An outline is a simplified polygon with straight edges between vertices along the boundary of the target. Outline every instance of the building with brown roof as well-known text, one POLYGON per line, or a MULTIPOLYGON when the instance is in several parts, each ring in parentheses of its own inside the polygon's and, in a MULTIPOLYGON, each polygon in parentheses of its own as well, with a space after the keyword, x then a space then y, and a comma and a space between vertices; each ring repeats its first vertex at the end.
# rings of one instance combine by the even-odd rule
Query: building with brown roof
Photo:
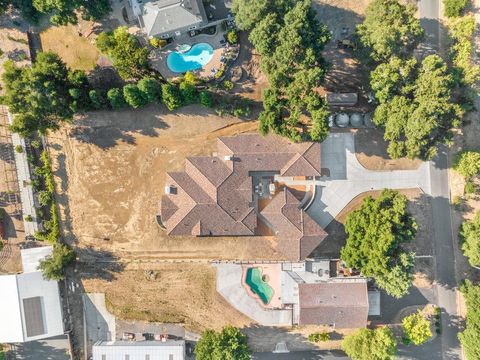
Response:
POLYGON ((217 153, 213 156, 187 157, 184 172, 167 173, 165 192, 160 205, 160 220, 169 235, 219 236, 244 236, 261 235, 258 230, 261 222, 276 235, 278 248, 288 259, 295 260, 305 259, 321 242, 328 235, 303 209, 308 193, 299 192, 289 188, 287 184, 289 180, 296 179, 312 180, 320 175, 320 143, 294 143, 275 135, 264 137, 257 134, 243 134, 236 136, 218 138, 217 153), (259 201, 263 201, 265 206, 259 207, 259 201))

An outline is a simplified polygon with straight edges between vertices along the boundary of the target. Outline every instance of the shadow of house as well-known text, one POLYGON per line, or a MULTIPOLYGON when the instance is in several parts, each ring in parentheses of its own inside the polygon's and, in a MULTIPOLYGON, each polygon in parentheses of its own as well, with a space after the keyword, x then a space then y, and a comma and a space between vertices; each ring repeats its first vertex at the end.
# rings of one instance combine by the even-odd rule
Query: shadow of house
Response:
POLYGON ((15 350, 7 353, 7 360, 9 355, 13 355, 15 360, 37 360, 41 359, 56 360, 69 360, 70 356, 68 353, 68 340, 66 336, 60 336, 43 340, 27 342, 22 344, 15 344, 15 350))

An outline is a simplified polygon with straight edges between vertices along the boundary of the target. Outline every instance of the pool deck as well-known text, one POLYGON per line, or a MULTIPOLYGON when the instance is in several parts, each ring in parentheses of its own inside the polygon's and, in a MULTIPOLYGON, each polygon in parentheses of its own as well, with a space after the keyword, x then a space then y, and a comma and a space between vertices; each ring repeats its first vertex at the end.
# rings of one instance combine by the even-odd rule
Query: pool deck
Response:
POLYGON ((232 306, 258 323, 265 326, 292 326, 292 309, 271 309, 262 307, 257 299, 250 296, 243 285, 244 268, 240 264, 215 264, 217 271, 217 290, 232 306))
POLYGON ((156 49, 150 53, 149 57, 151 66, 160 73, 163 77, 168 79, 182 76, 182 73, 175 73, 170 70, 167 65, 167 58, 170 53, 176 50, 177 46, 183 44, 187 44, 192 46, 199 43, 208 43, 213 47, 214 51, 211 61, 202 68, 192 72, 200 77, 210 77, 212 74, 212 69, 218 69, 221 65, 221 57, 226 47, 219 42, 224 39, 224 32, 220 30, 218 25, 216 34, 212 35, 205 34, 201 34, 191 38, 188 34, 176 38, 174 42, 160 49, 156 49))
POLYGON ((281 264, 260 264, 256 265, 243 266, 242 269, 243 273, 242 278, 242 284, 245 288, 247 292, 251 297, 255 298, 262 307, 271 309, 278 308, 282 308, 281 295, 281 264), (261 276, 267 275, 269 279, 268 278, 267 284, 273 289, 273 294, 271 299, 268 304, 264 304, 260 297, 252 291, 250 287, 246 282, 246 276, 248 268, 255 268, 261 268, 261 276))

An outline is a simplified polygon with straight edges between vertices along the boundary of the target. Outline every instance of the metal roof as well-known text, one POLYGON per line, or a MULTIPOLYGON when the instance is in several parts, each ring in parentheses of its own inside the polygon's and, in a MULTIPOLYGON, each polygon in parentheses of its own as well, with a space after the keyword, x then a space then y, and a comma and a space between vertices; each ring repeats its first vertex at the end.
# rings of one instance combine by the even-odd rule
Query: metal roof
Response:
POLYGON ((147 359, 152 360, 185 360, 185 341, 181 340, 168 340, 164 342, 160 341, 100 341, 94 344, 92 349, 93 353, 93 360, 121 360, 125 359, 134 360, 143 360, 147 359))

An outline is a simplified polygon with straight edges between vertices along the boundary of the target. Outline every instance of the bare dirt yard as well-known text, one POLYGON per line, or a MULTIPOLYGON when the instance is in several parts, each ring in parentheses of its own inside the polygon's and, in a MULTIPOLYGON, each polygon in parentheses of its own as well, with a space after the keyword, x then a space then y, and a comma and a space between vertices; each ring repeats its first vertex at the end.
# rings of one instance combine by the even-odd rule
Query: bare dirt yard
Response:
POLYGON ((390 158, 387 152, 387 143, 383 138, 383 131, 379 129, 358 129, 355 134, 355 144, 356 156, 361 165, 370 170, 409 170, 416 169, 421 165, 422 161, 417 159, 413 160, 405 158, 395 159, 390 158))
POLYGON ((114 282, 96 279, 84 280, 83 284, 87 292, 104 292, 106 296, 107 307, 113 314, 122 319, 142 320, 165 323, 177 323, 185 325, 189 330, 199 332, 208 328, 219 329, 229 324, 241 327, 250 325, 252 321, 229 305, 217 292, 215 287, 216 279, 215 269, 207 264, 165 264, 156 266, 154 270, 125 270, 117 274, 114 282))
MULTIPOLYGON (((84 33, 79 30, 79 26, 70 25, 59 27, 49 27, 40 34, 43 51, 51 51, 57 53, 68 66, 73 69, 88 71, 92 70, 95 66, 100 55, 92 39, 79 35, 84 33)), ((88 34, 88 22, 83 21, 81 23, 85 29, 85 33, 88 34)))
POLYGON ((59 203, 64 220, 64 230, 67 241, 81 247, 87 247, 110 252, 120 258, 138 258, 241 259, 282 258, 272 246, 273 240, 267 237, 211 238, 185 237, 167 237, 156 221, 160 199, 164 192, 165 172, 184 170, 185 156, 196 155, 211 155, 216 149, 217 136, 227 135, 256 130, 257 122, 242 122, 232 117, 219 117, 199 106, 184 107, 180 113, 170 113, 159 106, 151 106, 141 110, 124 110, 120 112, 100 112, 90 113, 85 117, 49 136, 50 150, 59 189, 59 203))

